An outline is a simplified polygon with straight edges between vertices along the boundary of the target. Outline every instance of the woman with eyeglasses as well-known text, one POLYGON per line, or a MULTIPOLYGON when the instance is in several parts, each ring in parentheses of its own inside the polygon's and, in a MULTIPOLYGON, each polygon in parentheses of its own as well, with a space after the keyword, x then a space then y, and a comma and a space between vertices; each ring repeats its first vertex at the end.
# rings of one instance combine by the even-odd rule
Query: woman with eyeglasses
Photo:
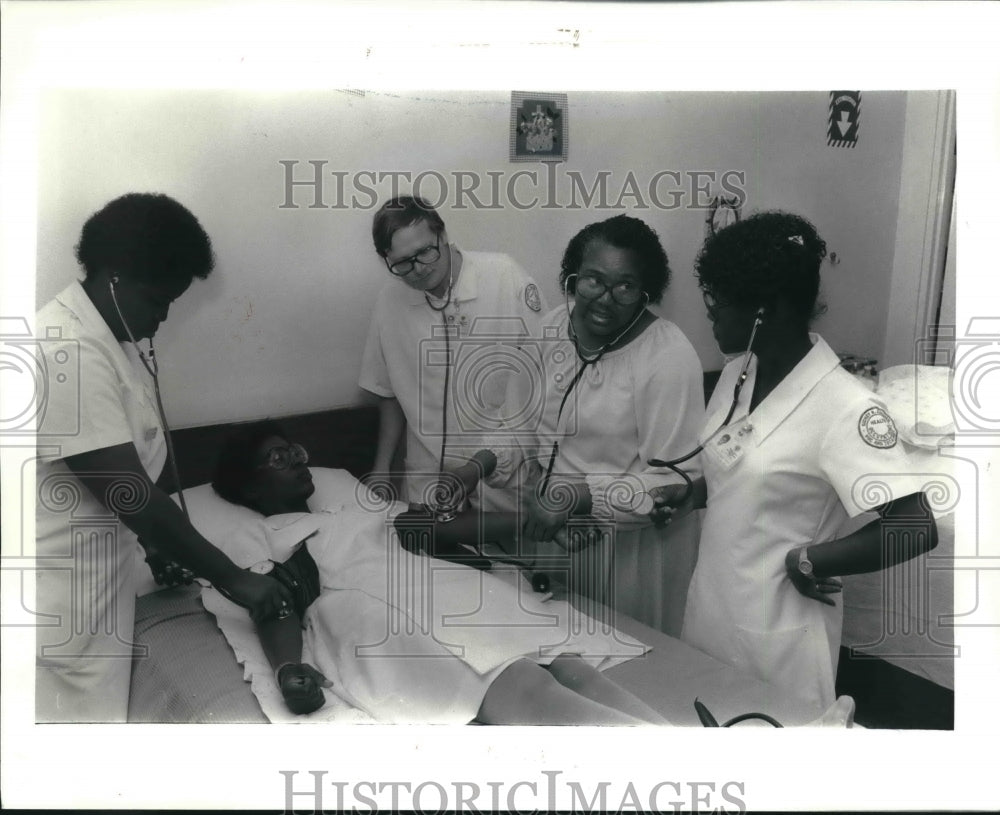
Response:
POLYGON ((937 545, 936 527, 922 491, 924 480, 914 474, 887 408, 860 382, 840 367, 838 355, 809 326, 823 308, 817 306, 821 266, 827 247, 812 224, 802 217, 782 212, 762 212, 726 228, 707 239, 695 263, 715 337, 723 354, 739 356, 725 367, 707 409, 708 419, 701 432, 703 478, 695 479, 693 492, 677 486, 657 490, 655 515, 679 517, 691 508, 706 507, 696 570, 690 588, 682 638, 718 659, 826 706, 833 702, 843 609, 834 599, 842 588, 837 576, 876 571, 918 556, 937 545), (858 532, 837 538, 843 521, 870 511, 878 515, 858 532))
MULTIPOLYGON (((342 496, 324 496, 315 508, 308 503, 315 490, 305 450, 287 439, 278 424, 267 420, 240 428, 223 444, 212 485, 222 498, 260 513, 259 535, 240 535, 224 542, 231 557, 252 572, 267 575, 293 592, 294 606, 288 614, 258 622, 257 632, 288 709, 297 714, 311 713, 324 705, 323 687, 332 687, 337 695, 382 723, 587 724, 602 725, 668 724, 662 716, 602 674, 600 669, 643 653, 641 643, 620 639, 615 632, 578 631, 568 624, 566 605, 545 604, 530 591, 490 573, 409 551, 405 546, 406 529, 440 543, 454 538, 475 545, 484 534, 478 512, 438 525, 430 514, 407 512, 404 504, 371 500, 362 488, 346 502, 342 496)), ((512 516, 499 520, 506 537, 516 534, 516 520, 512 516)))
MULTIPOLYGON (((542 321, 551 334, 543 344, 544 402, 532 472, 522 465, 516 473, 523 500, 524 533, 538 544, 535 567, 544 571, 546 559, 557 565, 562 546, 577 550, 567 571, 572 588, 671 635, 680 634, 687 584, 693 569, 698 533, 697 517, 690 517, 668 529, 653 527, 648 514, 652 508, 649 490, 679 481, 681 477, 646 464, 649 459, 681 456, 694 445, 705 414, 701 363, 692 345, 677 326, 647 308, 660 302, 671 278, 667 256, 655 232, 641 220, 621 215, 587 226, 571 239, 562 259, 560 281, 566 300, 542 321), (569 529, 589 528, 591 545, 578 547, 569 529)), ((480 456, 487 474, 494 459, 505 479, 512 470, 510 447, 490 445, 480 456)), ((474 480, 471 467, 461 475, 469 486, 474 480)), ((494 471, 487 483, 497 483, 494 471)))

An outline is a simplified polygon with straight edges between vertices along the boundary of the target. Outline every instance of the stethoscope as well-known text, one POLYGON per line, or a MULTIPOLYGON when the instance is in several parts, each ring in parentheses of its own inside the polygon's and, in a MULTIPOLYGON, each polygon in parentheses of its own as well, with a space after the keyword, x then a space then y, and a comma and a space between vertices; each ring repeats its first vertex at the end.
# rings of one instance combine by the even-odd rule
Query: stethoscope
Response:
POLYGON ((685 483, 685 491, 679 503, 683 504, 691 497, 694 487, 692 479, 678 466, 696 456, 704 449, 704 445, 713 438, 724 428, 729 424, 736 410, 743 387, 748 377, 748 371, 752 358, 753 345, 758 328, 763 322, 764 309, 760 308, 757 312, 751 331, 741 370, 734 387, 732 402, 726 416, 718 428, 692 451, 686 455, 667 461, 656 459, 648 459, 647 464, 652 467, 669 469, 681 477, 685 483))
MULTIPOLYGON (((165 439, 168 459, 183 514, 190 524, 191 520, 180 479, 175 451, 162 400, 158 377, 159 370, 152 338, 148 338, 148 355, 142 351, 128 325, 117 301, 115 286, 119 279, 116 275, 109 279, 109 288, 116 312, 135 351, 147 372, 153 381, 157 408, 165 439)), ((227 599, 246 608, 224 587, 215 584, 214 588, 227 599)), ((291 609, 284 601, 276 617, 282 620, 292 615, 291 609)), ((209 585, 207 581, 202 585, 209 585)))
MULTIPOLYGON (((438 472, 444 472, 444 466, 447 441, 448 401, 450 384, 451 356, 450 336, 452 329, 448 322, 445 312, 452 300, 454 277, 454 258, 450 257, 449 280, 446 299, 443 305, 435 306, 425 290, 424 295, 427 304, 433 311, 441 314, 444 328, 445 348, 445 375, 442 399, 442 422, 441 443, 438 472)), ((440 505, 436 500, 433 510, 437 523, 448 523, 456 519, 458 511, 457 507, 440 505)), ((449 243, 448 249, 449 253, 453 250, 449 243)))
POLYGON ((120 279, 116 276, 112 276, 109 281, 109 288, 115 309, 121 323, 136 353, 153 382, 158 412, 164 434, 171 471, 177 490, 181 508, 186 518, 190 521, 190 517, 181 485, 172 438, 165 414, 161 394, 158 377, 159 370, 152 338, 148 338, 148 355, 142 351, 128 325, 117 301, 115 286, 120 279))
MULTIPOLYGON (((569 294, 566 290, 567 332, 581 365, 567 387, 561 399, 556 419, 556 432, 568 398, 585 374, 587 368, 598 363, 610 349, 634 327, 642 315, 649 300, 648 292, 643 292, 644 300, 627 326, 614 338, 597 349, 591 350, 584 347, 580 341, 573 326, 573 313, 569 305, 569 294)), ((557 438, 553 442, 545 473, 539 487, 539 497, 545 496, 559 451, 559 443, 557 438)), ((578 276, 572 273, 566 280, 578 276)))

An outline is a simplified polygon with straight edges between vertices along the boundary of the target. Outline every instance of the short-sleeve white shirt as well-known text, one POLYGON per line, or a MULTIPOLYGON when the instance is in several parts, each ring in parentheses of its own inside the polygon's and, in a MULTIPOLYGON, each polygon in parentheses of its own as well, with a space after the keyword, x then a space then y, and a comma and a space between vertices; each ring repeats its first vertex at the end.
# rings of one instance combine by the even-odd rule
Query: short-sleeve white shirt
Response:
POLYGON ((728 411, 743 358, 732 361, 724 370, 708 407, 702 461, 709 494, 697 564, 688 595, 683 638, 708 653, 764 679, 792 688, 802 697, 829 704, 834 700, 834 678, 840 641, 842 606, 830 607, 799 594, 785 573, 785 556, 790 548, 833 540, 843 520, 922 489, 922 480, 915 476, 884 405, 840 366, 838 357, 818 335, 810 335, 814 346, 795 368, 748 416, 747 409, 756 378, 756 362, 753 358, 734 418, 724 429, 718 430, 728 411))
MULTIPOLYGON (((522 376, 528 368, 524 346, 527 339, 539 335, 544 304, 535 281, 511 258, 503 254, 461 251, 462 266, 449 303, 432 301, 441 311, 432 308, 422 291, 414 290, 401 281, 389 281, 377 298, 365 347, 359 384, 362 388, 383 397, 397 398, 407 421, 407 497, 410 501, 431 503, 428 487, 437 482, 443 434, 447 430, 447 456, 469 457, 482 447, 484 437, 505 429, 509 411, 517 411, 508 396, 512 376, 522 376), (444 415, 446 372, 448 389, 446 428, 444 415)), ((482 484, 484 509, 513 509, 511 501, 482 484)))
MULTIPOLYGON (((69 456, 132 442, 150 479, 157 479, 167 454, 150 377, 142 369, 133 349, 117 341, 78 281, 72 283, 38 312, 36 325, 46 384, 38 412, 36 486, 37 611, 60 619, 60 624, 38 628, 39 720, 114 721, 125 719, 130 669, 130 645, 135 589, 132 580, 136 538, 80 484, 62 461, 69 456), (44 685, 44 672, 58 679, 58 692, 44 685), (46 708, 48 694, 59 697, 56 709, 46 708), (99 632, 87 634, 92 625, 99 632)), ((142 501, 143 492, 134 481, 118 476, 117 496, 124 503, 142 501)))

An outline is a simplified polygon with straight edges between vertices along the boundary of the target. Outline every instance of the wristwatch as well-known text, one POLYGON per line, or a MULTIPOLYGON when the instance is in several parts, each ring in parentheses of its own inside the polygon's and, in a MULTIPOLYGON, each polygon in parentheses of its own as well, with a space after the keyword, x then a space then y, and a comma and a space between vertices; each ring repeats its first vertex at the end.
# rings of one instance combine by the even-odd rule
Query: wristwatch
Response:
POLYGON ((249 571, 256 574, 265 575, 269 574, 273 571, 275 564, 272 560, 268 559, 256 563, 249 567, 249 571))
POLYGON ((799 550, 798 557, 798 562, 797 567, 800 574, 810 579, 814 579, 814 570, 812 562, 808 558, 807 551, 808 547, 804 546, 799 550))

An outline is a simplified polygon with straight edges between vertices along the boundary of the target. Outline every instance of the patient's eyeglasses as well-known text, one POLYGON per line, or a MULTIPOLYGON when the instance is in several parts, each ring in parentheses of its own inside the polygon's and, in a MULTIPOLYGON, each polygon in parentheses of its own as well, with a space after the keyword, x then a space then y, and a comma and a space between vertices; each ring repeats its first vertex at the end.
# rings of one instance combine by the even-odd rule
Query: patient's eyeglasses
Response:
POLYGON ((260 464, 257 468, 270 468, 279 471, 287 469, 298 464, 308 463, 309 457, 304 447, 298 444, 292 444, 287 447, 274 447, 268 450, 266 462, 260 464))
POLYGON ((613 286, 608 286, 601 277, 591 274, 575 275, 576 279, 575 289, 577 294, 587 299, 596 300, 603 296, 605 292, 610 292, 612 300, 619 305, 633 305, 639 302, 644 294, 641 286, 632 281, 624 281, 613 286))
POLYGON ((436 261, 441 257, 440 246, 440 234, 434 246, 428 246, 413 255, 390 264, 386 258, 384 259, 389 271, 394 275, 402 277, 412 272, 415 268, 418 262, 425 265, 436 261))

